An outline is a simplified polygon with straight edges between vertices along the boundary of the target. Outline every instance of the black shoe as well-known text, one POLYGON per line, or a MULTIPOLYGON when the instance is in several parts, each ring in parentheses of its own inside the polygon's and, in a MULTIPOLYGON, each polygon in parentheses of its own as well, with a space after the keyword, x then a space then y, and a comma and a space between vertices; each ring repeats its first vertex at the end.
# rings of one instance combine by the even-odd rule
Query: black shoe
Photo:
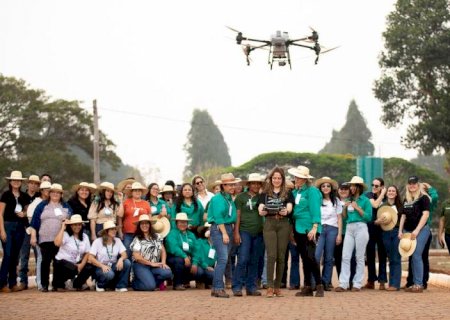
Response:
POLYGON ((42 292, 49 292, 49 291, 47 287, 43 287, 41 291, 42 292))
POLYGON ((262 294, 260 291, 256 290, 254 291, 247 291, 246 294, 248 296, 261 296, 262 294))
POLYGON ((233 295, 237 297, 242 297, 243 295, 242 291, 238 290, 240 291, 233 291, 233 295))
POLYGON ((328 285, 324 285, 324 291, 332 291, 332 286, 328 285))

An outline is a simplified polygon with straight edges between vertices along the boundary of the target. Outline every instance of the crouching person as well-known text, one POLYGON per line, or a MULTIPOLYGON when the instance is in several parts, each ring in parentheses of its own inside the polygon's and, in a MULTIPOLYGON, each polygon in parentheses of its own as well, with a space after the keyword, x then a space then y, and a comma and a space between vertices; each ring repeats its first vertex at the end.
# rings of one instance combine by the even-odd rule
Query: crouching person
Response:
POLYGON ((202 279, 200 279, 202 285, 196 287, 198 288, 202 288, 204 283, 204 289, 211 289, 211 287, 214 275, 214 267, 216 263, 217 258, 215 249, 213 247, 212 241, 210 238, 210 230, 211 224, 206 222, 203 230, 199 233, 200 237, 197 241, 197 249, 199 257, 199 265, 203 270, 202 279))

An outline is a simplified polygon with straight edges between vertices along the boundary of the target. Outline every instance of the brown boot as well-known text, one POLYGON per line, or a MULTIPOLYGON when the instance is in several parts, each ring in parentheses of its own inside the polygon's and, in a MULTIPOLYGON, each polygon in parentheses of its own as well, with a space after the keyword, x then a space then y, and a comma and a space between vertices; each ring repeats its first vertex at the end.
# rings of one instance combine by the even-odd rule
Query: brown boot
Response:
POLYGON ((267 298, 272 298, 274 296, 274 292, 272 287, 271 289, 270 286, 267 290, 266 295, 267 298))
POLYGON ((366 289, 375 289, 375 287, 374 282, 370 281, 368 281, 364 287, 366 289))
POLYGON ((315 297, 324 297, 324 286, 322 285, 318 285, 317 284, 316 289, 315 297))
POLYGON ((306 296, 313 296, 313 291, 311 286, 306 286, 302 288, 301 291, 296 293, 295 296, 299 297, 306 296))
POLYGON ((277 297, 283 297, 283 293, 282 295, 281 289, 277 288, 278 289, 274 289, 274 296, 277 297))

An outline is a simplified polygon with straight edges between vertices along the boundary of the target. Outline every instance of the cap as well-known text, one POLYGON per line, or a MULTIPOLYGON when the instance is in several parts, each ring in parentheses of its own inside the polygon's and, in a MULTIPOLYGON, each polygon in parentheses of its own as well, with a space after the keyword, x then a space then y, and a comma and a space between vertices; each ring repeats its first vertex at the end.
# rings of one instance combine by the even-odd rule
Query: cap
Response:
POLYGON ((343 182, 339 184, 339 189, 349 189, 350 186, 349 183, 345 182, 343 182))
POLYGON ((410 176, 408 179, 408 184, 415 184, 419 182, 419 178, 417 176, 413 175, 414 176, 410 176))

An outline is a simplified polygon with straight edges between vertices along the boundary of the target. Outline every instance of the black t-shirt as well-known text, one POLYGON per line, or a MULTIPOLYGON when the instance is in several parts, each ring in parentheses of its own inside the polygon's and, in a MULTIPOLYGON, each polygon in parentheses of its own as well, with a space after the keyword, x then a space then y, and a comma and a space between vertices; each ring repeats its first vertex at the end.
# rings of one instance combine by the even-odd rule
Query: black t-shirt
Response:
MULTIPOLYGON (((372 206, 372 220, 371 220, 372 222, 376 220, 377 218, 377 214, 378 208, 373 208, 372 206)), ((372 192, 368 192, 365 194, 368 199, 372 199, 376 200, 377 198, 377 196, 372 192)))
POLYGON ((266 193, 262 193, 260 194, 258 199, 257 206, 262 203, 266 206, 268 212, 268 216, 275 215, 279 212, 282 207, 286 207, 288 203, 294 204, 294 198, 291 192, 290 193, 289 191, 284 200, 280 198, 280 193, 275 193, 274 191, 273 196, 271 196, 266 193))
POLYGON ((31 201, 29 195, 21 191, 19 196, 17 199, 12 192, 9 190, 3 193, 0 199, 0 203, 1 202, 5 203, 4 217, 4 221, 17 222, 21 222, 27 225, 28 221, 26 216, 23 218, 19 218, 15 212, 16 206, 18 203, 22 207, 21 211, 25 212, 25 207, 29 205, 31 201))
POLYGON ((430 211, 430 200, 427 196, 423 195, 420 198, 410 203, 405 200, 404 204, 403 213, 407 216, 404 225, 404 229, 408 231, 413 231, 417 226, 423 214, 423 211, 430 211))
POLYGON ((84 206, 78 199, 79 198, 72 198, 68 200, 68 203, 71 208, 73 212, 72 214, 77 214, 81 215, 82 219, 83 220, 87 221, 88 219, 88 214, 90 205, 90 201, 86 200, 87 207, 84 206))

